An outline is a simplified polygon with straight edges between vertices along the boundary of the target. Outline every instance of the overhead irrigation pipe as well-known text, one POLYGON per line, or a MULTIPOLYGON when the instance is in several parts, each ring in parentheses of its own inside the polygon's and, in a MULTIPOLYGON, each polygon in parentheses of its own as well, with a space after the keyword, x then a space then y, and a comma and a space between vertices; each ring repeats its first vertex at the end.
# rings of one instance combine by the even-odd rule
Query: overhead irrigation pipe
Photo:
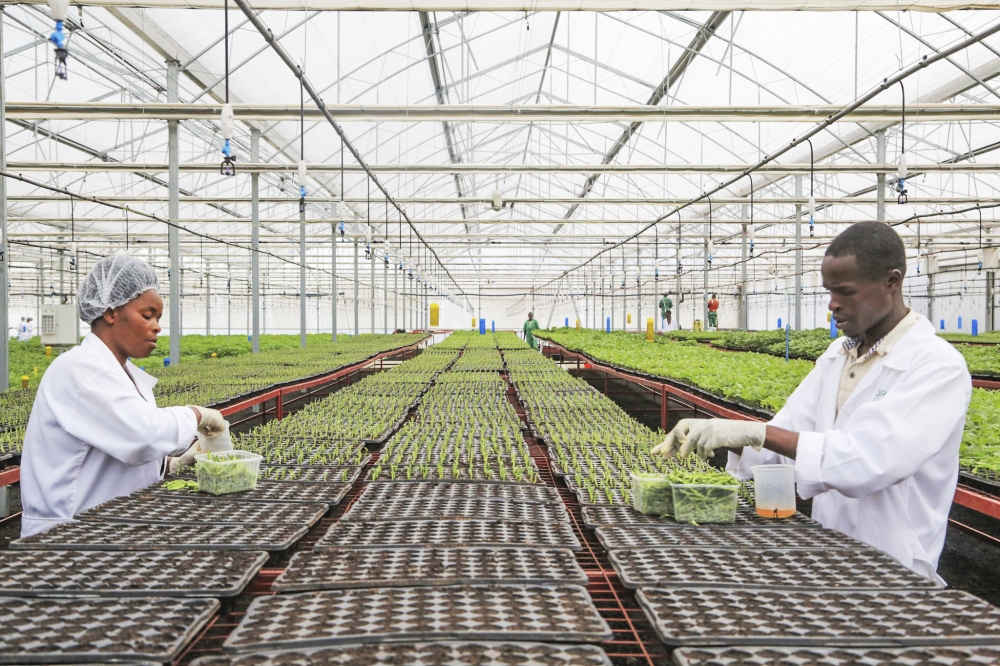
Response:
MULTIPOLYGON (((761 167, 773 161, 793 148, 803 143, 823 131, 884 91, 930 65, 969 47, 1000 31, 1000 21, 991 27, 933 55, 926 55, 918 62, 885 79, 877 86, 870 91, 825 119, 801 137, 794 139, 774 153, 765 156, 756 163, 712 189, 674 208, 640 230, 608 248, 599 252, 582 264, 566 271, 572 272, 590 263, 602 254, 636 238, 673 214, 679 214, 683 210, 727 188, 743 178, 748 176, 761 167)), ((541 286, 546 286, 560 278, 555 278, 541 286)), ((682 224, 679 217, 678 225, 682 224)))
POLYGON ((235 2, 280 58, 300 81, 302 87, 310 96, 317 107, 335 130, 356 160, 386 198, 406 221, 413 233, 433 256, 439 265, 455 286, 456 290, 460 290, 459 285, 435 252, 420 234, 404 210, 394 199, 372 171, 359 152, 354 146, 328 109, 322 98, 305 75, 304 71, 291 57, 256 12, 246 0, 235 0, 235 2))

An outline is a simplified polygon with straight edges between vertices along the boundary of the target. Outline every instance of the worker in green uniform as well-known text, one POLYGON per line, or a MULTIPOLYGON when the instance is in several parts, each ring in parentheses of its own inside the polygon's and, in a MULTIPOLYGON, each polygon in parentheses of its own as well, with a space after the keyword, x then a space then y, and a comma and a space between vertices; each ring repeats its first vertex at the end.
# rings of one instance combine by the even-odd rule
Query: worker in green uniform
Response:
POLYGON ((525 323, 523 328, 526 342, 534 349, 538 350, 538 344, 532 332, 540 328, 538 321, 533 319, 533 313, 529 311, 527 320, 525 323))
POLYGON ((712 331, 716 330, 718 325, 718 314, 719 302, 716 294, 712 294, 707 303, 708 313, 708 322, 709 330, 712 331))
POLYGON ((658 304, 661 311, 661 330, 669 330, 669 328, 672 324, 672 311, 673 303, 667 293, 664 293, 658 304))

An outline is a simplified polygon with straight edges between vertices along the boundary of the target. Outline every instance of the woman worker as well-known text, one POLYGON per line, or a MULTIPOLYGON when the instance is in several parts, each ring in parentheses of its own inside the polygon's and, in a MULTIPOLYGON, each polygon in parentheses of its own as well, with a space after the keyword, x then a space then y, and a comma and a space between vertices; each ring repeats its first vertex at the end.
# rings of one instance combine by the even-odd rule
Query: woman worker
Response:
POLYGON ((157 380, 134 366, 128 359, 148 357, 155 348, 163 304, 158 294, 158 278, 150 265, 138 258, 120 255, 101 259, 93 267, 78 290, 78 314, 92 328, 81 344, 60 355, 49 367, 40 383, 27 426, 21 464, 22 538, 71 520, 76 514, 115 497, 129 494, 162 478, 170 456, 189 450, 184 459, 193 458, 195 435, 216 436, 228 429, 221 412, 199 406, 157 408, 152 389, 157 380))

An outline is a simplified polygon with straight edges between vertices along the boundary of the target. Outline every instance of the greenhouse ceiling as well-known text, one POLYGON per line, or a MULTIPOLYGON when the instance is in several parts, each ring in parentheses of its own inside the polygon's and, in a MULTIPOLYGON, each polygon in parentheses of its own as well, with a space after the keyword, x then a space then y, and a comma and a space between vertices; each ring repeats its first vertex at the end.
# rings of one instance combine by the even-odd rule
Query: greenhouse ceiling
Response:
MULTIPOLYGON (((272 289, 329 294, 333 270, 346 285, 355 279, 352 259, 369 241, 376 258, 413 271, 463 307, 481 290, 498 296, 674 280, 678 289, 725 288, 756 278, 815 275, 824 247, 845 225, 875 218, 896 225, 914 257, 935 253, 971 263, 996 234, 1000 156, 1000 19, 990 2, 706 2, 581 0, 522 3, 307 0, 99 0, 73 4, 65 21, 69 39, 68 78, 57 78, 50 36, 54 23, 47 3, 15 3, 3 7, 6 217, 11 294, 41 291, 41 278, 73 264, 81 272, 100 256, 128 250, 162 267, 179 266, 189 281, 208 274, 247 287, 256 246, 272 289), (222 108, 233 104, 235 176, 221 175, 222 108), (306 168, 304 212, 300 214, 300 161, 306 168), (897 190, 905 150, 905 204, 897 190), (171 170, 170 138, 176 132, 176 171, 171 170), (179 231, 171 257, 169 230, 179 231), (330 251, 337 236, 337 269, 330 251)), ((357 279, 368 288, 368 268, 357 279)))

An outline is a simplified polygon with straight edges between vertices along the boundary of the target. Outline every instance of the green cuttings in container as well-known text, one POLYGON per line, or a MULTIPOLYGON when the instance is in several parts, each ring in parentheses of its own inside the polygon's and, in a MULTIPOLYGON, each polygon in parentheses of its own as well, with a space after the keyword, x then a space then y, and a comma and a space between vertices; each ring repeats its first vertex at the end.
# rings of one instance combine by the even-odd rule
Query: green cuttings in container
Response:
POLYGON ((198 480, 198 486, 200 491, 215 495, 227 494, 254 489, 257 484, 259 459, 248 459, 237 455, 224 453, 218 454, 209 453, 205 459, 196 461, 195 470, 198 480))
POLYGON ((636 511, 645 515, 673 516, 673 493, 671 483, 667 474, 634 473, 631 477, 632 481, 633 507, 636 511))
POLYGON ((673 514, 677 522, 696 524, 707 524, 730 523, 735 521, 740 484, 738 480, 724 472, 693 472, 677 471, 669 475, 673 492, 673 514))

